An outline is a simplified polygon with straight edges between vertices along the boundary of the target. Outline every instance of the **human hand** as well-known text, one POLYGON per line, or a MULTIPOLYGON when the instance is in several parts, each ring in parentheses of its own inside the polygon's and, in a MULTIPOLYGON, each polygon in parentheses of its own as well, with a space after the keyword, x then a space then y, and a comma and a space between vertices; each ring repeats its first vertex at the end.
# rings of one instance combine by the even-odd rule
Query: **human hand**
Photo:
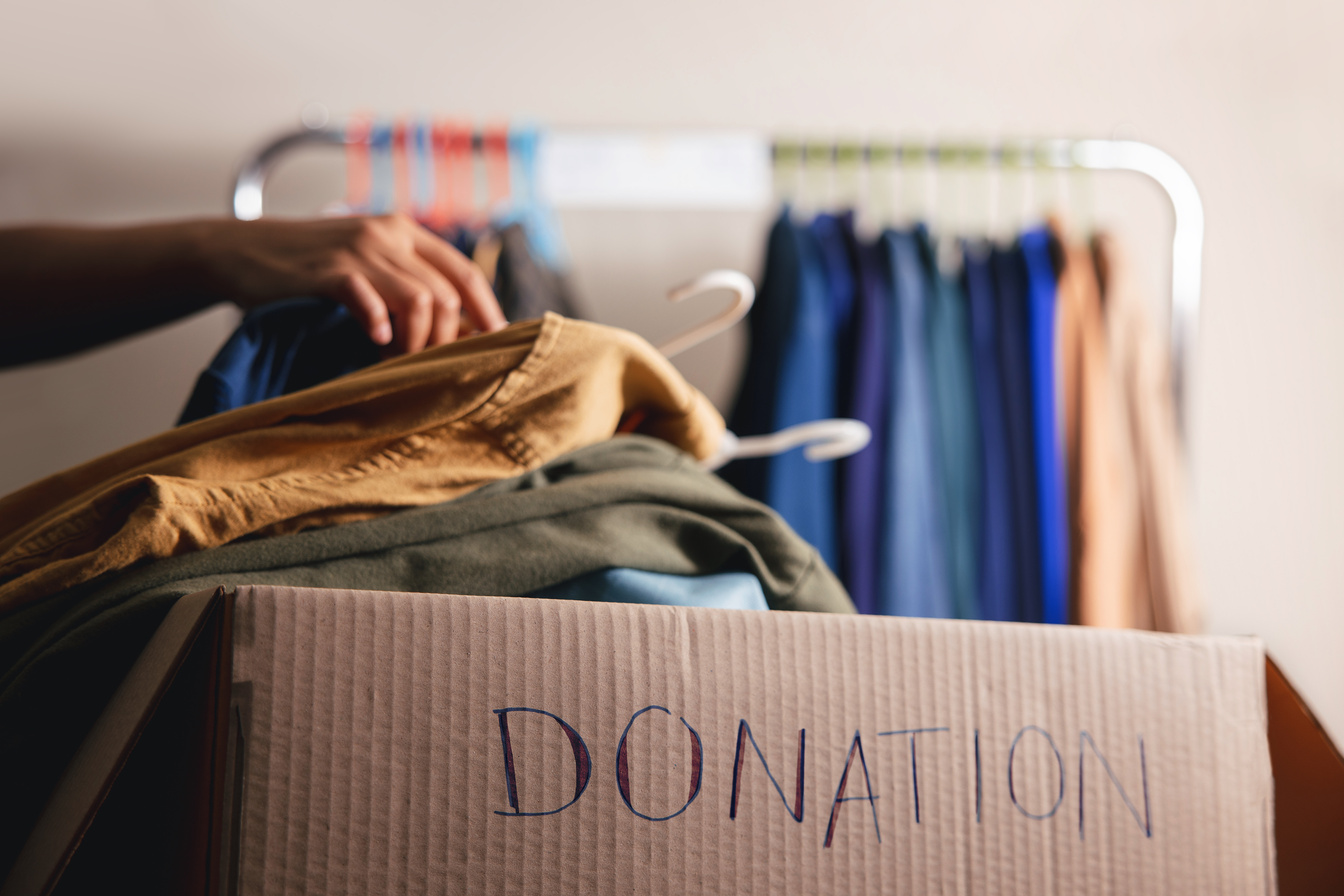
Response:
POLYGON ((503 328, 507 323, 483 271, 458 250, 405 215, 298 220, 208 221, 200 246, 210 278, 223 296, 246 308, 297 295, 322 295, 343 304, 377 344, 388 346, 393 353, 410 352, 450 342, 476 331, 490 332, 503 328))

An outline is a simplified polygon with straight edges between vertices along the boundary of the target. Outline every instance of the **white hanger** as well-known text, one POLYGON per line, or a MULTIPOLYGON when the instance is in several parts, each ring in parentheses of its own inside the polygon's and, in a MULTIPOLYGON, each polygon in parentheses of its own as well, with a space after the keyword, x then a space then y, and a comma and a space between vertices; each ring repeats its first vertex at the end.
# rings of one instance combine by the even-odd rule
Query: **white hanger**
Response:
POLYGON ((818 462, 839 459, 857 453, 869 444, 872 434, 867 424, 853 419, 838 418, 820 420, 795 425, 769 435, 746 437, 739 437, 730 431, 725 431, 718 450, 714 455, 700 462, 701 467, 708 470, 716 470, 735 459, 776 455, 800 446, 804 446, 804 455, 809 461, 818 462))
MULTIPOLYGON (((793 426, 769 435, 740 437, 726 430, 715 454, 699 463, 703 469, 716 470, 737 458, 773 456, 803 445, 806 459, 815 462, 839 459, 857 453, 871 441, 871 430, 864 422, 841 418, 819 420, 793 426)), ((721 313, 659 346, 660 352, 670 358, 732 327, 746 315, 754 303, 755 286, 747 275, 731 270, 714 270, 671 290, 667 298, 673 303, 723 288, 735 294, 734 304, 721 313)))
POLYGON ((730 270, 714 270, 671 290, 668 295, 668 300, 674 303, 710 292, 725 289, 734 294, 734 302, 728 309, 659 346, 659 351, 666 357, 672 357, 725 331, 746 316, 755 301, 755 288, 750 278, 741 272, 730 270))

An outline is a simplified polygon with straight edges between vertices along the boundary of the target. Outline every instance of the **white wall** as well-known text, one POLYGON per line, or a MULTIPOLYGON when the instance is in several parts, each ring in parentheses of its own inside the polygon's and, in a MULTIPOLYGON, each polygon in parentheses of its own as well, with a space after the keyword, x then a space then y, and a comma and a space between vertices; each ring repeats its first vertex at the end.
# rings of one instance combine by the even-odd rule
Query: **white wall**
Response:
MULTIPOLYGON (((334 111, 449 112, 480 119, 523 115, 559 125, 745 126, 807 134, 1120 135, 1155 142, 1187 165, 1203 193, 1208 222, 1203 313, 1192 416, 1192 462, 1197 479, 1199 544, 1212 631, 1260 634, 1339 740, 1344 743, 1344 472, 1344 354, 1333 349, 1344 336, 1344 168, 1336 162, 1344 142, 1344 55, 1336 52, 1344 14, 1339 4, 1050 0, 1034 3, 764 2, 435 4, 427 0, 173 3, 168 0, 65 0, 0 11, 0 220, 115 221, 224 212, 225 185, 242 156, 266 136, 292 126, 305 102, 321 100, 334 111)), ((0 375, 0 492, 169 426, 197 370, 233 324, 230 311, 221 311, 80 359, 0 375)), ((580 214, 567 220, 581 284, 601 317, 656 337, 683 319, 653 307, 668 284, 709 265, 758 266, 759 223, 637 216, 617 224, 580 214)), ((716 398, 726 397, 733 372, 714 362, 726 352, 707 348, 683 365, 716 398)), ((1137 252, 1162 274, 1160 228, 1130 225, 1137 252)))

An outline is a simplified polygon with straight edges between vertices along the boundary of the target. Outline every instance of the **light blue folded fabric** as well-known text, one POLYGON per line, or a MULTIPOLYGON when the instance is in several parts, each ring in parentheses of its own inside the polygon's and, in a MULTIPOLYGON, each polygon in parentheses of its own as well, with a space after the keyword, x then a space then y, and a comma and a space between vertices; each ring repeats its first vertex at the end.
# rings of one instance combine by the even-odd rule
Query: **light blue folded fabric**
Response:
POLYGON ((768 606, 759 579, 747 572, 734 572, 697 576, 685 576, 625 568, 610 568, 589 573, 543 589, 530 596, 541 598, 735 609, 767 610, 768 606))

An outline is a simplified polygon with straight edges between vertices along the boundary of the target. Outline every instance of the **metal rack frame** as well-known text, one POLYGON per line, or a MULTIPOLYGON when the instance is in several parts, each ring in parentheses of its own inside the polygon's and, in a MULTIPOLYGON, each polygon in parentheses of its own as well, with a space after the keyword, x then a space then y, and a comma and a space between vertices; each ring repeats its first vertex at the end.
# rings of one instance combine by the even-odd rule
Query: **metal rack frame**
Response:
MULTIPOLYGON (((1170 332, 1175 396, 1180 419, 1184 420, 1185 392, 1190 352, 1198 325, 1200 311, 1204 218, 1203 204, 1192 177, 1173 157, 1156 147, 1139 141, 1096 139, 1055 139, 970 143, 965 142, 820 144, 762 138, 762 148, 768 146, 773 160, 783 152, 801 152, 810 160, 819 146, 834 159, 857 149, 858 160, 868 165, 881 158, 892 158, 896 164, 925 163, 937 166, 971 159, 998 168, 1009 165, 1027 169, 1075 169, 1134 172, 1147 176, 1163 189, 1172 204, 1174 220, 1171 267, 1170 332)), ((368 128, 352 133, 340 127, 319 126, 306 128, 275 139, 245 162, 234 181, 230 209, 237 219, 252 220, 262 217, 265 181, 278 160, 291 151, 304 146, 345 146, 368 141, 368 128)), ((478 131, 472 135, 472 151, 479 151, 485 142, 478 131)))

